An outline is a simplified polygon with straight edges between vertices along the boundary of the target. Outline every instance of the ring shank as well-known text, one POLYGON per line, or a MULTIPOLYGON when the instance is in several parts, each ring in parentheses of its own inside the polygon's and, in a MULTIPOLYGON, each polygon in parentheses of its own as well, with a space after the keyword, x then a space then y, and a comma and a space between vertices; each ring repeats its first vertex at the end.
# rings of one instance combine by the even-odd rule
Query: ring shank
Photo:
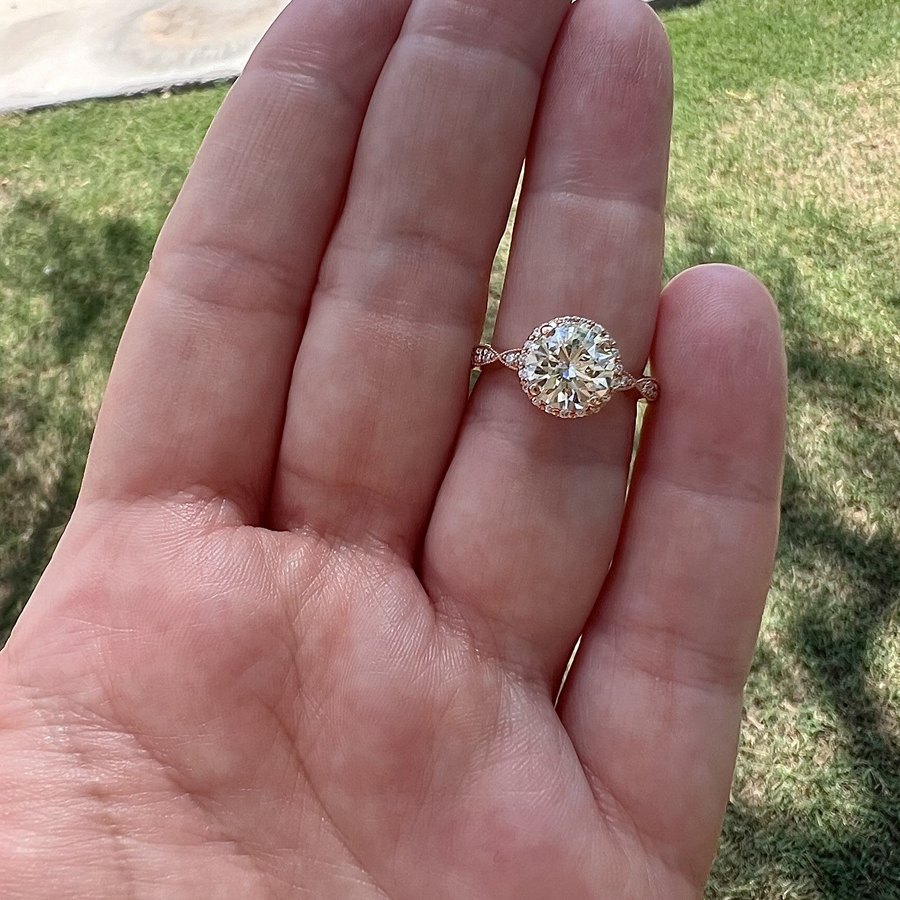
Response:
MULTIPOLYGON (((515 369, 519 367, 522 351, 521 349, 502 351, 497 350, 489 344, 480 344, 474 348, 471 363, 473 369, 481 369, 498 362, 510 369, 515 369)), ((623 371, 614 380, 612 391, 619 391, 636 390, 642 399, 648 402, 654 402, 658 399, 660 390, 658 381, 649 377, 637 378, 623 371)))

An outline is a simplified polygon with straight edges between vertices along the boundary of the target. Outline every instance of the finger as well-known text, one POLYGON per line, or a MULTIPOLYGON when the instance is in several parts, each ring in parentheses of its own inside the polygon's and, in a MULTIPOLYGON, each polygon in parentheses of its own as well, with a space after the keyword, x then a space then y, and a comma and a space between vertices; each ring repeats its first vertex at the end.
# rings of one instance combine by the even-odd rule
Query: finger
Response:
POLYGON ((344 212, 327 255, 295 372, 273 501, 273 525, 285 528, 309 527, 347 540, 385 544, 404 557, 413 556, 450 453, 466 398, 469 354, 483 315, 492 260, 504 228, 524 154, 543 69, 568 0, 483 0, 463 3, 444 0, 416 0, 380 81, 365 122, 344 212))
MULTIPOLYGON (((548 75, 518 213, 508 274, 494 344, 504 348, 520 347, 535 327, 558 315, 582 315, 600 321, 617 341, 629 371, 642 373, 653 330, 661 276, 664 204, 671 107, 670 60, 666 37, 654 13, 638 0, 580 0, 572 8, 559 39, 548 75)), ((634 401, 619 395, 595 417, 564 422, 536 409, 523 394, 515 375, 499 366, 485 370, 478 383, 453 462, 440 494, 425 546, 423 569, 427 589, 447 614, 459 619, 478 641, 517 666, 555 684, 590 611, 608 567, 618 533, 633 437, 634 401)))
POLYGON ((624 814, 643 839, 669 863, 699 885, 709 870, 729 793, 741 713, 742 691, 751 660, 772 569, 779 520, 785 409, 785 365, 777 314, 765 289, 745 272, 719 265, 692 270, 675 280, 663 294, 653 357, 654 371, 662 385, 661 399, 646 415, 621 541, 609 579, 587 628, 559 710, 601 804, 614 816, 624 814))
POLYGON ((99 421, 81 500, 199 491, 225 496, 236 502, 247 519, 256 519, 267 500, 293 362, 324 248, 338 214, 368 99, 406 13, 407 0, 308 0, 290 5, 263 40, 216 119, 159 240, 150 269, 123 338, 99 421))

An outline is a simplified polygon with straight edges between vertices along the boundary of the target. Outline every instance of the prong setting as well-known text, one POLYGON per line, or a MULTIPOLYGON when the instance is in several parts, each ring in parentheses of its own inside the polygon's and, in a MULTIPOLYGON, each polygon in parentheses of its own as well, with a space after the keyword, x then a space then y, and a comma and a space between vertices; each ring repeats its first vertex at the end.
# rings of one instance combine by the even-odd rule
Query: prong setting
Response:
POLYGON ((593 415, 605 406, 617 391, 636 389, 642 398, 649 401, 656 400, 659 394, 658 382, 650 378, 638 379, 626 372, 616 343, 598 322, 579 316, 556 317, 536 327, 521 349, 498 351, 489 345, 480 345, 473 353, 473 367, 480 368, 496 362, 517 372, 522 389, 535 406, 554 417, 570 419, 593 415))

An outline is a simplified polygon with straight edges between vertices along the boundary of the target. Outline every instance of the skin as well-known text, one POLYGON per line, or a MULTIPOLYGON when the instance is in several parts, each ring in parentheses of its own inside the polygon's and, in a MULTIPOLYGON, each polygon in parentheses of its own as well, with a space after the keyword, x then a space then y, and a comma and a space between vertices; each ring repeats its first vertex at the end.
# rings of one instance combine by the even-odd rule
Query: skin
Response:
POLYGON ((721 265, 688 271, 659 293, 671 96, 669 52, 660 23, 636 0, 295 0, 271 30, 223 106, 161 236, 114 365, 77 507, 57 551, 0 659, 0 896, 11 898, 277 898, 434 900, 695 900, 702 895, 729 794, 746 679, 769 581, 778 527, 786 373, 776 311, 765 289, 748 274, 721 265), (478 339, 490 269, 525 155, 528 161, 496 346, 518 347, 534 326, 556 315, 589 315, 609 328, 633 373, 650 357, 663 394, 646 415, 627 504, 625 493, 635 420, 635 398, 620 394, 595 418, 560 422, 533 408, 508 370, 492 367, 467 397, 469 352, 478 339), (580 634, 582 646, 558 699, 561 677, 580 634))

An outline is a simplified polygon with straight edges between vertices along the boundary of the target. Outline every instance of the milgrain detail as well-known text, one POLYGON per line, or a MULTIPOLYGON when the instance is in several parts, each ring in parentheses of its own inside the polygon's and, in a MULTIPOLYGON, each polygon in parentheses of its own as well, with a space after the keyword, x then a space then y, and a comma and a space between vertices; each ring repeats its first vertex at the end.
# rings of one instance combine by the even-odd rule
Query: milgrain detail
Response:
POLYGON ((652 402, 659 398, 659 385, 654 379, 647 377, 637 378, 625 371, 617 345, 602 325, 584 317, 570 316, 550 320, 536 328, 521 349, 500 351, 488 344, 479 345, 473 350, 472 367, 480 369, 497 362, 517 372, 522 389, 536 407, 553 416, 564 418, 582 418, 596 413, 608 403, 615 392, 636 390, 642 399, 652 402))

